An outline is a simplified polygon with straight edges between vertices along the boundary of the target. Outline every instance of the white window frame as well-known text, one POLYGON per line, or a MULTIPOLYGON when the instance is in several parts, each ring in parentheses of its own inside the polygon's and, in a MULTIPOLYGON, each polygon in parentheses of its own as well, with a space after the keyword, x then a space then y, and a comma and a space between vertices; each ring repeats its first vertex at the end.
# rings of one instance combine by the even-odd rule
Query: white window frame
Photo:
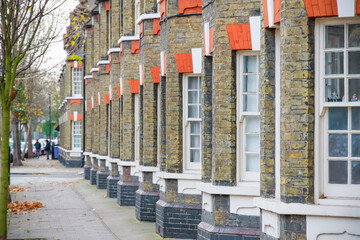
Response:
POLYGON ((191 77, 198 77, 200 80, 199 92, 200 94, 200 102, 199 104, 201 108, 202 89, 201 91, 201 75, 197 74, 184 74, 183 77, 183 155, 184 171, 187 172, 199 172, 201 169, 202 144, 201 133, 202 125, 201 110, 199 113, 199 118, 188 118, 188 78, 191 77), (191 122, 199 122, 200 124, 200 161, 198 162, 190 162, 190 149, 191 151, 190 144, 190 128, 191 122))
MULTIPOLYGON (((246 121, 246 116, 260 116, 259 105, 260 92, 259 77, 260 52, 256 51, 238 51, 237 54, 237 154, 237 173, 237 178, 238 182, 247 182, 245 181, 254 182, 258 182, 260 179, 260 172, 250 172, 246 171, 245 143, 246 139, 245 129, 246 121), (244 95, 243 90, 243 56, 257 56, 257 80, 258 84, 257 95, 257 107, 258 111, 254 112, 250 112, 244 111, 243 106, 243 99, 244 95)), ((260 151, 259 154, 260 157, 260 151)))
POLYGON ((75 150, 81 150, 81 122, 79 121, 72 121, 72 149, 75 150), (78 146, 75 145, 75 138, 78 137, 80 142, 78 146), (77 130, 80 132, 76 133, 76 131, 77 130), (77 128, 79 129, 76 129, 77 128))
POLYGON ((112 105, 108 104, 107 103, 108 112, 107 110, 108 116, 107 115, 108 119, 108 137, 107 135, 108 139, 107 139, 108 141, 108 154, 109 158, 111 154, 110 155, 111 151, 111 108, 110 106, 112 105))
MULTIPOLYGON (((350 200, 360 197, 360 184, 350 184, 351 162, 354 158, 350 156, 351 141, 350 137, 351 133, 358 133, 360 131, 351 130, 351 116, 350 112, 352 107, 360 107, 360 102, 348 102, 348 88, 347 79, 350 78, 360 78, 360 74, 352 74, 351 77, 347 74, 348 70, 346 45, 347 43, 347 32, 346 27, 344 33, 345 37, 344 42, 344 73, 336 76, 344 79, 344 88, 345 102, 325 102, 325 88, 324 84, 325 72, 324 68, 325 48, 325 26, 332 25, 360 24, 360 17, 354 18, 328 18, 316 19, 315 30, 315 70, 315 84, 315 138, 314 145, 315 167, 315 197, 316 203, 327 203, 331 201, 336 204, 333 200, 341 200, 338 204, 344 204, 344 199, 350 200), (348 165, 348 184, 328 184, 328 161, 333 159, 339 160, 347 159, 348 165), (348 133, 348 157, 328 157, 328 133, 348 133), (328 112, 329 107, 348 107, 348 130, 328 130, 328 112), (323 199, 322 194, 328 199, 323 199)), ((336 77, 334 75, 326 76, 326 78, 336 77)))
POLYGON ((158 83, 157 86, 157 166, 161 165, 160 164, 161 158, 161 92, 160 83, 158 83))
POLYGON ((135 94, 134 97, 134 116, 135 140, 135 147, 134 145, 135 153, 135 162, 139 162, 140 154, 140 99, 139 94, 135 94))
POLYGON ((80 68, 72 68, 72 96, 82 96, 82 69, 80 68), (76 87, 77 83, 79 86, 79 92, 76 91, 77 88, 76 87))

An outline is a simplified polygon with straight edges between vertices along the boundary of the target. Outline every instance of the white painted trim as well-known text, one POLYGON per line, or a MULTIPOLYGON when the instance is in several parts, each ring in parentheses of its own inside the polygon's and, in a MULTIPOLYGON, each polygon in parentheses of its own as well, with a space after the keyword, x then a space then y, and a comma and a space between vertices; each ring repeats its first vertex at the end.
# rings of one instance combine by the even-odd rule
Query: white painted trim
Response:
POLYGON ((120 80, 120 95, 123 95, 123 81, 121 77, 120 80))
POLYGON ((98 62, 97 65, 97 66, 102 65, 110 64, 110 61, 108 60, 102 60, 98 62))
POLYGON ((180 179, 197 180, 201 180, 201 176, 200 172, 199 174, 181 173, 170 173, 164 172, 160 171, 162 172, 157 172, 156 174, 159 178, 164 179, 180 179))
POLYGON ((238 215, 255 216, 260 216, 260 209, 255 206, 253 201, 254 197, 252 196, 240 196, 230 195, 230 213, 233 213, 238 215))
POLYGON ((83 155, 85 156, 89 156, 93 153, 89 152, 83 152, 83 155))
POLYGON ((99 91, 98 93, 98 105, 102 104, 101 103, 101 96, 99 91))
POLYGON ((84 98, 81 96, 75 96, 73 97, 66 97, 64 101, 65 104, 66 100, 80 100, 84 98))
POLYGON ((317 216, 321 216, 344 217, 355 217, 360 218, 360 208, 358 207, 345 206, 327 205, 315 205, 296 203, 284 203, 280 201, 275 199, 255 198, 254 201, 255 205, 260 208, 267 211, 273 212, 277 214, 284 215, 298 215, 317 216))
POLYGON ((273 28, 275 26, 274 23, 274 0, 267 0, 268 17, 269 27, 269 28, 273 28))
POLYGON ((202 49, 200 48, 193 48, 191 49, 192 55, 193 73, 196 74, 201 74, 202 66, 202 49))
POLYGON ((161 76, 165 76, 164 70, 165 68, 164 64, 165 65, 164 61, 165 51, 161 51, 160 54, 161 69, 161 76))
POLYGON ((92 75, 87 75, 83 78, 86 79, 91 79, 92 77, 92 75))
POLYGON ((107 53, 108 55, 112 53, 119 52, 120 52, 120 48, 110 48, 107 53))
POLYGON ((280 147, 281 141, 281 131, 280 127, 281 113, 281 79, 280 70, 281 66, 280 61, 280 29, 276 29, 275 32, 275 195, 276 199, 280 199, 281 195, 280 180, 281 170, 280 172, 281 162, 281 151, 280 147))
POLYGON ((260 51, 260 38, 261 30, 260 32, 261 27, 261 23, 260 16, 254 16, 249 18, 250 22, 251 41, 252 45, 252 50, 255 51, 260 51))
POLYGON ((210 55, 210 37, 209 22, 205 22, 207 23, 204 23, 204 36, 205 40, 204 38, 205 45, 204 47, 205 51, 205 55, 208 56, 210 55))
POLYGON ((268 211, 263 210, 262 212, 261 221, 260 220, 262 227, 261 225, 262 232, 275 238, 278 239, 280 238, 280 219, 279 215, 276 214, 268 211))
POLYGON ((111 102, 112 98, 112 87, 110 83, 109 88, 109 99, 111 102))
POLYGON ((142 84, 143 86, 143 81, 142 68, 142 64, 139 64, 139 76, 140 82, 139 80, 141 86, 142 84))
POLYGON ((78 112, 76 111, 73 112, 74 118, 75 123, 78 119, 78 112))
POLYGON ((98 154, 97 159, 100 160, 101 159, 106 160, 108 157, 109 156, 99 155, 98 154))
POLYGON ((90 71, 91 73, 96 72, 100 71, 99 70, 99 68, 92 68, 90 71))
POLYGON ((95 97, 91 96, 92 108, 93 110, 94 106, 94 98, 95 97))
POLYGON ((118 165, 121 166, 130 166, 135 167, 137 164, 135 162, 131 161, 124 161, 120 160, 119 162, 118 160, 118 165))
POLYGON ((210 183, 198 183, 197 188, 203 192, 210 193, 208 194, 213 194, 241 196, 253 196, 255 197, 260 196, 260 184, 257 182, 241 182, 243 183, 239 186, 232 186, 234 187, 226 186, 217 186, 213 185, 210 183))
POLYGON ((164 0, 157 0, 157 3, 159 4, 164 0))
POLYGON ((70 153, 83 153, 83 151, 79 150, 68 150, 59 146, 59 149, 65 152, 70 153))
POLYGON ((178 179, 178 193, 185 194, 200 195, 203 193, 198 189, 197 188, 197 183, 201 182, 200 181, 199 179, 195 180, 182 179, 178 179))
POLYGON ((74 68, 78 68, 78 61, 74 61, 74 68))
POLYGON ((118 40, 118 44, 122 43, 120 42, 128 41, 139 40, 139 36, 123 36, 118 40))
POLYGON ((140 17, 136 20, 136 24, 140 24, 140 22, 144 20, 151 19, 160 18, 160 13, 154 13, 150 14, 144 14, 140 15, 140 17))
POLYGON ((214 211, 213 200, 212 195, 204 192, 202 194, 202 209, 208 212, 212 212, 214 211))
POLYGON ((95 154, 91 153, 90 156, 92 158, 97 158, 98 154, 95 154))
POLYGON ((355 10, 356 0, 337 0, 338 17, 340 18, 347 17, 354 17, 355 15, 355 10))
POLYGON ((140 171, 143 172, 157 172, 161 170, 157 167, 152 167, 140 165, 139 168, 140 171))

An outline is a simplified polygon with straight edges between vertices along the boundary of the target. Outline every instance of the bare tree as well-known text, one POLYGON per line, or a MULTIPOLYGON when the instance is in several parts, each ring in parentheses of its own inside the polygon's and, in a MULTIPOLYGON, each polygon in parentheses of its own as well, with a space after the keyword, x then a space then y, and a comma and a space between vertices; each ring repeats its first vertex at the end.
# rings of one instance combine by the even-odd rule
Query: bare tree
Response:
POLYGON ((65 1, 39 0, 0 0, 0 94, 0 98, 2 109, 1 115, 2 121, 1 164, 0 206, 0 239, 7 239, 7 210, 9 155, 10 119, 10 110, 13 99, 11 97, 15 80, 17 77, 21 77, 26 70, 30 69, 33 64, 43 57, 45 52, 56 35, 53 25, 45 25, 44 20, 48 16, 65 1))

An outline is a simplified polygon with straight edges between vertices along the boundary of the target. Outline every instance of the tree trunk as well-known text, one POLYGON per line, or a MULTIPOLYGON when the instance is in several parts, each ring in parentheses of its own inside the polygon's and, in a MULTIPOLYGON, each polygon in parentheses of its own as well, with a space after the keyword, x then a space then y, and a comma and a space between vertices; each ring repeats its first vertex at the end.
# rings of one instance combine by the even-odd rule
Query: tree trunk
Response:
POLYGON ((28 151, 28 157, 29 159, 34 157, 33 152, 32 137, 32 125, 31 121, 29 121, 29 125, 27 133, 27 137, 28 151))
POLYGON ((10 126, 10 107, 3 103, 2 104, 2 126, 1 124, 2 130, 1 155, 1 175, 0 198, 0 239, 7 239, 7 213, 8 191, 9 157, 9 148, 10 126))
POLYGON ((21 166, 23 165, 21 161, 21 148, 19 132, 18 125, 18 120, 16 117, 12 116, 11 124, 13 140, 13 166, 21 166))

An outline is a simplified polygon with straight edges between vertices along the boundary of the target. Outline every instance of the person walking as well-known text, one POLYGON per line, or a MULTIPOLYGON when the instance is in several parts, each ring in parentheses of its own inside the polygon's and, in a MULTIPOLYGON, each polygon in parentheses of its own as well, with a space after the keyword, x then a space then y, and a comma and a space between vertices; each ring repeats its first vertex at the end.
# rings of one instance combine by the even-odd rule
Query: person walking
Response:
POLYGON ((47 156, 47 160, 49 160, 50 148, 50 143, 47 139, 46 141, 45 150, 47 156))
POLYGON ((41 146, 41 144, 40 144, 38 139, 37 138, 35 145, 34 143, 35 149, 35 158, 39 159, 40 152, 41 146))

